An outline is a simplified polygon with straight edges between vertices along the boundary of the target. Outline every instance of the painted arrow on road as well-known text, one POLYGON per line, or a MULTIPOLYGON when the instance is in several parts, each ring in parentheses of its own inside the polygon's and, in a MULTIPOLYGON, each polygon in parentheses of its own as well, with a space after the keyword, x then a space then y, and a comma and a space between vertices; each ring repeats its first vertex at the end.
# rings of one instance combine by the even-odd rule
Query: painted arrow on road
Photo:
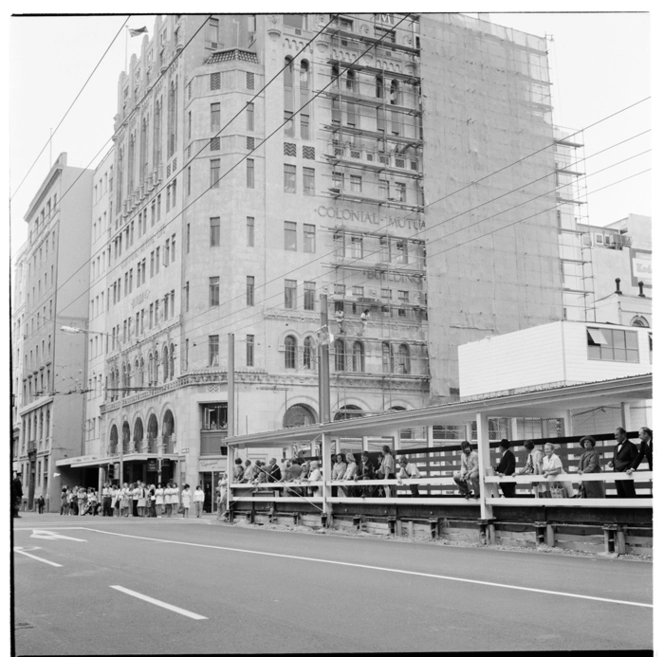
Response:
POLYGON ((32 532, 31 538, 39 538, 49 540, 67 540, 79 542, 87 542, 86 539, 75 538, 58 534, 54 532, 45 530, 39 530, 33 529, 33 534, 32 532))

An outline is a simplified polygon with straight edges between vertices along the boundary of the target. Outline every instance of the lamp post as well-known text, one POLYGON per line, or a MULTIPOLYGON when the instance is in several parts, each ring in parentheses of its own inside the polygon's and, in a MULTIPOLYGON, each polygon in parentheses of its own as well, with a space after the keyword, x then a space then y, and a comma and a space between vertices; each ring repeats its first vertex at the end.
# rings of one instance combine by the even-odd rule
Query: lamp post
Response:
MULTIPOLYGON (((120 457, 120 466, 119 483, 121 488, 123 484, 123 453, 124 449, 123 440, 123 423, 122 425, 124 402, 124 394, 125 388, 120 388, 120 432, 122 437, 120 441, 119 455, 120 457)), ((90 330, 77 327, 65 326, 61 326, 60 331, 71 334, 96 334, 117 339, 120 346, 120 359, 122 362, 122 357, 124 353, 124 349, 119 340, 110 334, 103 332, 90 330)))

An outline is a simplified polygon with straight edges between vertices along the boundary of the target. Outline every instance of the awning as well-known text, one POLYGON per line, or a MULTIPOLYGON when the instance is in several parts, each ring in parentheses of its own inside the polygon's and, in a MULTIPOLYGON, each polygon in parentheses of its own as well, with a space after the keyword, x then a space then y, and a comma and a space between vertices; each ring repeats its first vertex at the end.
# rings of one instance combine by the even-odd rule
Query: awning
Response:
MULTIPOLYGON (((103 456, 90 455, 88 456, 83 456, 60 459, 55 462, 56 467, 69 467, 73 468, 96 467, 101 467, 113 463, 117 463, 121 460, 120 455, 108 456, 103 456)), ((123 463, 130 462, 144 462, 150 459, 159 458, 163 459, 178 460, 184 457, 179 454, 175 454, 167 453, 160 455, 152 453, 131 453, 123 455, 122 459, 123 463)))

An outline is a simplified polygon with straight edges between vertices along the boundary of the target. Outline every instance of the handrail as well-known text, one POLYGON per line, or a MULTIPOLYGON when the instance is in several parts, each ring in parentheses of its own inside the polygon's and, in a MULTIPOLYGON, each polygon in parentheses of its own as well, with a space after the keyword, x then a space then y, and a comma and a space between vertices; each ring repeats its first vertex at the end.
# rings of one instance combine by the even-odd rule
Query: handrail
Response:
POLYGON ((525 475, 501 476, 495 475, 487 476, 483 479, 487 483, 534 483, 560 481, 580 482, 585 481, 606 481, 631 480, 637 482, 649 482, 653 480, 652 471, 636 471, 631 474, 623 472, 587 473, 588 474, 568 473, 562 473, 554 475, 550 475, 546 477, 542 475, 525 475))

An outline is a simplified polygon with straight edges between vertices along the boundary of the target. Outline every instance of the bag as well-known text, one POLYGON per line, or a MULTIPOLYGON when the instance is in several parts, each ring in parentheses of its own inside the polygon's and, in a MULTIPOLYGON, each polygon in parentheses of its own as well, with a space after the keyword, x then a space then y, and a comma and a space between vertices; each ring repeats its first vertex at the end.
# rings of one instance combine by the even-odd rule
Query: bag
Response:
POLYGON ((568 498, 568 493, 567 489, 560 484, 551 484, 551 498, 568 498))

